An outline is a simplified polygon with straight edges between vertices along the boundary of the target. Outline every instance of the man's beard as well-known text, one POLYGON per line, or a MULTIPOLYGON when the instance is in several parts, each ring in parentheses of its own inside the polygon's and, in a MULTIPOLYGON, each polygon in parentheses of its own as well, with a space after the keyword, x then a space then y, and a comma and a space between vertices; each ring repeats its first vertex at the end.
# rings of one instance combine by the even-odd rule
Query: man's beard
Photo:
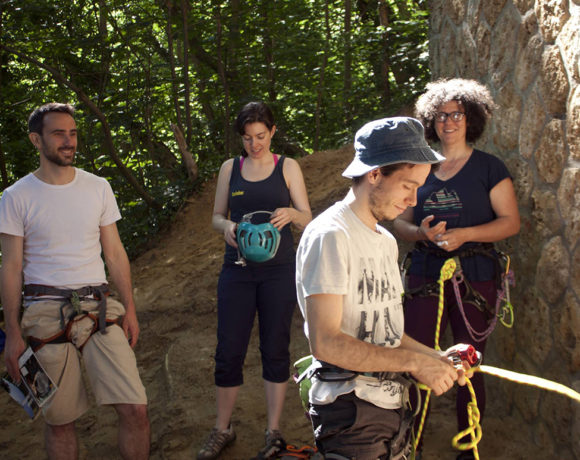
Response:
POLYGON ((382 190, 382 185, 380 185, 375 189, 370 192, 369 199, 369 205, 370 211, 373 216, 377 222, 388 220, 393 220, 384 215, 381 211, 381 204, 380 199, 378 196, 382 190))
POLYGON ((69 166, 73 164, 75 157, 75 153, 73 153, 72 157, 68 158, 64 158, 58 155, 58 151, 63 149, 57 149, 56 151, 52 150, 53 151, 45 151, 44 154, 45 158, 52 163, 61 166, 69 166))

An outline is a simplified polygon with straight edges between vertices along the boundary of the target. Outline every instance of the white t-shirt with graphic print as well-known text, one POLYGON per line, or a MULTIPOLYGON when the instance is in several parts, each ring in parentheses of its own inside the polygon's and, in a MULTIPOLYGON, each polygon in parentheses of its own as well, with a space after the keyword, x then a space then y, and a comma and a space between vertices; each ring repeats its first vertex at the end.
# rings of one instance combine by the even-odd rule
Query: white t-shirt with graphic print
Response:
MULTIPOLYGON (((341 200, 311 222, 304 231, 297 252, 296 281, 299 306, 305 319, 305 301, 308 296, 319 294, 334 294, 343 296, 343 313, 341 329, 344 333, 376 345, 388 347, 399 347, 404 329, 404 320, 402 304, 403 288, 397 264, 398 250, 394 237, 385 229, 378 224, 374 232, 362 222, 345 202, 341 200)), ((314 377, 309 395, 311 404, 330 404, 340 395, 354 391, 358 397, 385 409, 395 409, 401 407, 402 386, 398 383, 359 376, 352 381, 332 382, 323 382, 314 377)), ((305 332, 308 337, 308 324, 305 324, 305 332)))
POLYGON ((4 191, 0 204, 0 233, 24 237, 23 270, 25 284, 40 284, 62 288, 73 289, 89 285, 98 285, 106 282, 104 264, 101 256, 100 227, 114 223, 121 218, 117 204, 109 183, 104 179, 75 167, 75 177, 70 183, 63 185, 53 185, 45 183, 31 173, 18 181, 4 191))

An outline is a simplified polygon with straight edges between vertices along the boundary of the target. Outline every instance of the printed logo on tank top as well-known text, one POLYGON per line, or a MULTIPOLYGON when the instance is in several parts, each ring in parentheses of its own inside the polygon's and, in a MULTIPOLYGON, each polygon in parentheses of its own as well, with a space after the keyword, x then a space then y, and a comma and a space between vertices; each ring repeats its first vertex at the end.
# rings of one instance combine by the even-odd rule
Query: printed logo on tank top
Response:
POLYGON ((231 194, 232 197, 239 196, 243 196, 245 192, 243 190, 239 190, 237 191, 233 191, 231 194))
POLYGON ((456 191, 454 190, 448 191, 445 187, 431 194, 425 201, 423 207, 424 212, 428 215, 431 214, 435 215, 438 220, 447 220, 449 224, 449 219, 458 218, 463 206, 461 201, 456 191))
POLYGON ((359 265, 357 296, 356 302, 361 307, 360 314, 360 320, 357 330, 357 338, 361 340, 379 345, 383 345, 387 343, 392 347, 402 336, 402 332, 391 316, 396 310, 401 308, 401 296, 397 294, 397 290, 392 281, 399 275, 395 273, 387 273, 387 267, 397 266, 382 259, 378 261, 370 258, 361 258, 359 265))

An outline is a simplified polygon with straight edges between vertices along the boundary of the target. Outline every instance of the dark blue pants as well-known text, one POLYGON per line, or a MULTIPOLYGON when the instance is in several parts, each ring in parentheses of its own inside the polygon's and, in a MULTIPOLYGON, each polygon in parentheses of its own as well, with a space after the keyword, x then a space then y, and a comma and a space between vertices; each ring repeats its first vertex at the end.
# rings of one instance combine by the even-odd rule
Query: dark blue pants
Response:
MULTIPOLYGON (((414 339, 430 347, 434 347, 435 331, 438 308, 438 297, 432 296, 421 297, 417 296, 406 300, 404 305, 405 317, 405 333, 414 339)), ((451 325, 453 336, 453 344, 466 343, 472 345, 483 354, 485 349, 486 341, 476 342, 470 336, 458 306, 451 281, 447 281, 445 285, 444 300, 445 305, 441 322, 440 337, 442 337, 449 321, 451 325)), ((458 427, 461 432, 468 427, 467 410, 467 404, 472 400, 467 386, 458 387, 456 404, 458 427)), ((467 319, 473 328, 477 331, 483 332, 488 328, 487 314, 482 312, 473 305, 468 303, 463 303, 467 319)), ((487 301, 491 306, 495 307, 497 292, 496 282, 492 281, 471 282, 472 287, 485 297, 487 301)), ((485 411, 486 399, 483 374, 478 372, 471 378, 482 419, 485 411)), ((409 290, 437 280, 411 275, 408 281, 409 290)), ((463 295, 465 287, 462 283, 460 293, 463 295)), ((420 420, 419 415, 416 420, 420 420)))
POLYGON ((216 351, 215 385, 223 387, 240 386, 243 382, 243 366, 256 314, 258 314, 261 357, 263 370, 262 376, 265 380, 276 383, 286 382, 289 378, 290 355, 289 350, 291 321, 296 302, 295 273, 295 264, 279 265, 259 267, 229 265, 223 264, 218 283, 218 343, 216 351))

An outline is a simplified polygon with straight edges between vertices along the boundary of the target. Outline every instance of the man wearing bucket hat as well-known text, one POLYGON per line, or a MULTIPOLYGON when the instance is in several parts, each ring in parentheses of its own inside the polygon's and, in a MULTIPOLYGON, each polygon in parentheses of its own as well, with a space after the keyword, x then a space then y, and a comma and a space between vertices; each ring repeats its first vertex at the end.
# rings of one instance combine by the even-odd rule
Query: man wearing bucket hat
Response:
POLYGON ((414 118, 396 117, 372 121, 362 127, 355 135, 355 158, 342 174, 352 180, 352 188, 344 199, 330 207, 307 226, 297 250, 297 291, 300 308, 305 320, 305 330, 314 359, 310 371, 312 386, 309 393, 310 413, 317 445, 326 458, 367 460, 401 458, 410 452, 410 432, 413 416, 406 409, 406 397, 410 383, 409 376, 430 387, 438 396, 450 389, 456 380, 464 384, 463 370, 457 370, 436 351, 417 342, 404 334, 402 302, 403 289, 397 263, 398 251, 395 238, 377 222, 394 219, 409 207, 415 205, 417 189, 423 184, 432 167, 445 158, 430 149, 424 138, 423 126, 414 118))

